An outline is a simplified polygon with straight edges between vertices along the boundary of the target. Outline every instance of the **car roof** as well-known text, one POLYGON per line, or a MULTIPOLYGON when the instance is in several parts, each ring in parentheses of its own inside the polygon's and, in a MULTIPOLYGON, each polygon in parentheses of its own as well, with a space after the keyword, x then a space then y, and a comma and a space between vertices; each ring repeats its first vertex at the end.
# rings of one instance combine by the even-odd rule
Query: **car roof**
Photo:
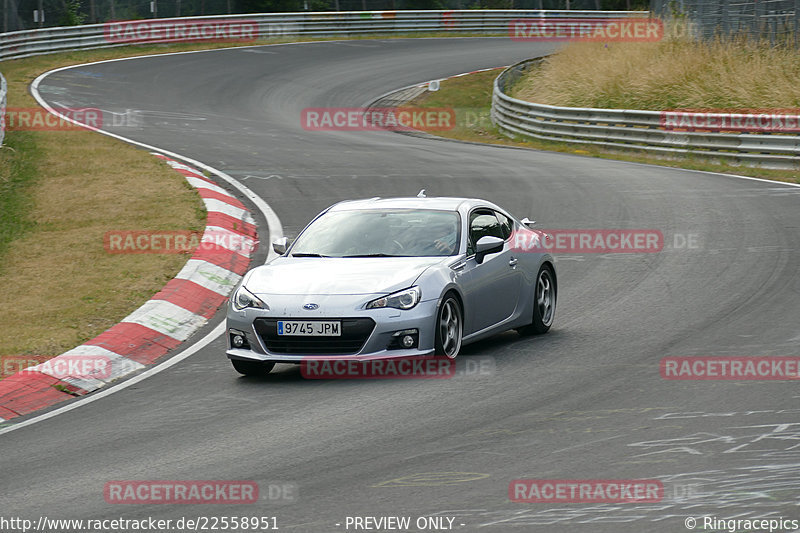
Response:
POLYGON ((330 208, 330 211, 339 211, 369 209, 429 209, 453 211, 467 210, 479 206, 500 209, 490 202, 481 199, 457 197, 409 197, 381 198, 375 198, 344 201, 336 204, 330 208))

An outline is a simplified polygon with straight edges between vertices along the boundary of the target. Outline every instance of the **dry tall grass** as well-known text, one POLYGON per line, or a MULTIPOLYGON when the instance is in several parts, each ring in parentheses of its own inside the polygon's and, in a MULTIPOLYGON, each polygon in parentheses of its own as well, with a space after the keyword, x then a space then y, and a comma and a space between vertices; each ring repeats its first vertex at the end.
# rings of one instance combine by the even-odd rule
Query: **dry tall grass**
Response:
POLYGON ((526 75, 511 92, 518 98, 547 104, 567 106, 658 110, 680 108, 703 109, 738 109, 793 108, 800 107, 800 54, 793 49, 752 42, 721 42, 701 43, 685 40, 673 39, 655 43, 572 43, 556 54, 545 60, 541 67, 526 75))
MULTIPOLYGON (((197 230, 204 227, 205 213, 203 201, 181 175, 147 152, 95 133, 51 131, 18 132, 10 131, 7 139, 19 149, 2 148, 0 164, 17 157, 27 159, 37 175, 25 196, 25 209, 14 222, 27 226, 27 231, 17 235, 0 257, 0 355, 57 355, 101 333, 145 302, 179 271, 188 259, 187 255, 107 254, 102 244, 105 232, 113 230, 197 230)), ((63 55, 44 56, 0 64, 9 84, 9 108, 37 106, 26 88, 38 73, 68 61, 63 55)), ((0 168, 0 179, 10 179, 15 167, 0 168)))

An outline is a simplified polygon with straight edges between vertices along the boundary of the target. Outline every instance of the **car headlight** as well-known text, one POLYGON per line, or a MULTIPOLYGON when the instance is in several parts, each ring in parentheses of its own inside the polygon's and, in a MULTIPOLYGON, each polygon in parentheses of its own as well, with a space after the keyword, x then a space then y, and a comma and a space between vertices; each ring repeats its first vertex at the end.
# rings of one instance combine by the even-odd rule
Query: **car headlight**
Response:
POLYGON ((236 310, 239 311, 243 310, 247 308, 252 308, 268 310, 270 308, 264 302, 247 290, 244 286, 240 286, 235 292, 231 300, 232 307, 236 310))
POLYGON ((390 307, 405 310, 413 308, 421 300, 421 292, 419 288, 415 286, 374 300, 365 305, 367 309, 382 308, 390 307))

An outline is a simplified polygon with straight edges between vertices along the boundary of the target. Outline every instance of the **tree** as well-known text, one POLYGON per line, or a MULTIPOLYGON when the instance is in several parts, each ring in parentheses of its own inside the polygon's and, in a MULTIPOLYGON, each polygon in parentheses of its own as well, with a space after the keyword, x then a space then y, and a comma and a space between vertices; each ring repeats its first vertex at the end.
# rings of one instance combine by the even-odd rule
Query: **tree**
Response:
POLYGON ((64 0, 64 10, 58 20, 58 24, 61 26, 74 26, 83 24, 88 16, 79 12, 81 7, 80 0, 64 0))

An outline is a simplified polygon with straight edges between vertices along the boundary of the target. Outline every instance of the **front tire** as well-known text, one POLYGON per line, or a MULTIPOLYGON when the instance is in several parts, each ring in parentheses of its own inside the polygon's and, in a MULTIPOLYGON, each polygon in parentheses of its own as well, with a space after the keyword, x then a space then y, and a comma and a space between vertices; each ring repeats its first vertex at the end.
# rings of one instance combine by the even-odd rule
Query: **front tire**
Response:
POLYGON ((265 376, 271 371, 275 364, 274 362, 248 361, 247 360, 231 359, 231 362, 235 370, 241 374, 247 376, 265 376))
POLYGON ((444 299, 439 309, 437 314, 435 338, 435 351, 436 355, 443 355, 451 359, 456 358, 462 345, 463 329, 463 314, 459 302, 452 294, 448 294, 444 299))
POLYGON ((518 329, 519 334, 530 335, 542 334, 548 332, 553 323, 556 305, 557 293, 555 279, 552 269, 549 265, 543 265, 538 272, 534 292, 532 324, 518 329))

